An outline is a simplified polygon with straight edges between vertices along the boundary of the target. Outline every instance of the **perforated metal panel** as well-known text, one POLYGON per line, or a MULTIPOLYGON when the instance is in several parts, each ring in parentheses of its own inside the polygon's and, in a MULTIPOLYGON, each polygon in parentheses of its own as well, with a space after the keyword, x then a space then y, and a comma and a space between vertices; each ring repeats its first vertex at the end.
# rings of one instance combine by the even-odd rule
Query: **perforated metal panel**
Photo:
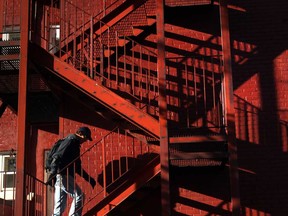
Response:
POLYGON ((213 159, 190 159, 188 160, 171 160, 170 163, 172 166, 183 167, 191 166, 192 167, 198 167, 215 166, 220 166, 224 163, 222 161, 213 159))

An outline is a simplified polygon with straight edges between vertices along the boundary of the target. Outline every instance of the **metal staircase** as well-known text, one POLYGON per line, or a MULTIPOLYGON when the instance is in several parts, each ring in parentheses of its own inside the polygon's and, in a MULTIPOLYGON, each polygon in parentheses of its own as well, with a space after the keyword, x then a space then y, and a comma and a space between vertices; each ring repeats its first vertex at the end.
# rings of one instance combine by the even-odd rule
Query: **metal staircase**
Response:
MULTIPOLYGON (((113 113, 122 128, 132 136, 146 143, 159 154, 159 112, 157 99, 159 94, 157 72, 157 49, 148 49, 134 39, 156 23, 154 7, 149 7, 150 1, 144 0, 117 2, 106 14, 102 12, 95 16, 87 13, 66 0, 54 7, 48 8, 47 13, 39 15, 50 17, 43 28, 49 30, 42 36, 40 31, 31 31, 35 34, 29 44, 30 58, 34 68, 45 77, 51 74, 90 98, 108 110, 106 117, 113 113), (70 22, 68 14, 62 14, 69 11, 61 11, 61 5, 68 5, 76 10, 84 18, 83 22, 70 22), (59 24, 60 36, 59 41, 52 40, 51 33, 55 23, 59 24), (127 25, 127 21, 131 23, 131 27, 123 29, 127 25), (134 21, 140 16, 139 22, 134 21)), ((224 128, 224 120, 225 116, 222 109, 223 102, 221 56, 210 56, 204 58, 200 56, 189 56, 185 57, 167 59, 168 120, 170 164, 174 166, 222 166, 228 158, 227 151, 227 140, 224 128)), ((117 182, 113 183, 116 188, 112 193, 95 196, 89 203, 87 209, 87 215, 105 215, 160 172, 159 156, 139 167, 138 172, 128 173, 117 182)), ((11 55, 0 58, 1 62, 5 62, 5 66, 17 56, 11 55)), ((2 51, 7 46, 13 47, 15 42, 4 43, 0 43, 2 51)), ((56 88, 61 91, 61 86, 56 88)))
MULTIPOLYGON (((158 90, 157 67, 157 50, 149 50, 131 38, 142 33, 146 27, 156 22, 151 15, 154 8, 148 8, 149 1, 126 1, 101 19, 93 17, 84 22, 82 26, 78 24, 69 28, 75 31, 60 33, 68 36, 60 40, 56 52, 51 55, 35 44, 31 43, 31 54, 36 64, 40 64, 45 69, 55 74, 97 101, 111 111, 127 121, 126 128, 134 136, 151 144, 157 149, 159 135, 158 116, 158 106, 157 99, 159 94, 158 90), (134 16, 143 18, 147 21, 134 22, 127 32, 127 22, 134 16), (122 22, 126 22, 126 27, 122 22)), ((167 68, 168 105, 170 106, 168 113, 171 149, 171 164, 179 166, 188 165, 201 166, 202 160, 204 165, 216 165, 223 164, 227 158, 227 147, 224 122, 222 81, 223 77, 222 70, 221 56, 188 56, 179 58, 170 58, 166 60, 167 68), (201 145, 200 150, 196 145, 201 145), (211 162, 215 159, 217 163, 211 162)), ((49 38, 44 39, 49 43, 49 38)), ((67 25, 71 25, 70 21, 67 25)))

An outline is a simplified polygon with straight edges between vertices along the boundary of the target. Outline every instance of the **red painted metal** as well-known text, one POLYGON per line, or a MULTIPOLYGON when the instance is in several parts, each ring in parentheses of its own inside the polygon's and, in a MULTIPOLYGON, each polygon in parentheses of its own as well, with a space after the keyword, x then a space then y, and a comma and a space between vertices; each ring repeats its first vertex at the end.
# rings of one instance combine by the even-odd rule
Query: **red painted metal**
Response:
MULTIPOLYGON (((92 26, 98 26, 98 27, 95 31, 95 28, 91 27, 91 23, 89 22, 83 23, 83 26, 81 27, 82 31, 76 31, 71 34, 73 35, 67 34, 69 35, 66 39, 62 38, 63 43, 61 44, 61 48, 65 46, 72 41, 73 43, 75 42, 75 38, 78 37, 84 32, 88 30, 93 33, 93 38, 94 40, 100 35, 109 29, 109 27, 114 25, 144 3, 146 1, 127 1, 125 2, 119 6, 112 16, 105 16, 103 20, 98 20, 98 17, 96 17, 96 20, 91 14, 91 18, 92 26), (117 14, 116 16, 114 15, 117 14)), ((61 59, 64 60, 71 54, 71 50, 66 50, 66 51, 62 56, 61 54, 61 59)), ((82 44, 78 43, 75 47, 74 53, 82 48, 82 44)), ((83 41, 83 43, 89 43, 88 38, 87 36, 83 41)))
POLYGON ((138 169, 131 173, 128 173, 127 180, 120 186, 114 191, 108 195, 108 197, 101 200, 99 202, 95 207, 88 211, 87 215, 95 215, 100 216, 105 215, 120 203, 128 197, 138 189, 140 188, 147 182, 158 174, 160 173, 160 168, 159 157, 156 157, 144 166, 138 169))
POLYGON ((0 55, 0 61, 6 61, 19 60, 20 58, 20 54, 15 54, 13 55, 0 55))
MULTIPOLYGON (((16 51, 17 50, 18 50, 20 46, 20 42, 19 40, 15 40, 15 41, 10 40, 8 41, 0 41, 0 47, 6 47, 12 50, 14 47, 16 51)), ((0 55, 0 61, 6 61, 19 60, 20 58, 20 53, 15 53, 17 54, 10 54, 6 55, 4 54, 0 55)), ((0 37, 2 37, 2 33, 0 31, 0 37)), ((1 15, 0 17, 2 17, 1 15)))
POLYGON ((24 200, 25 202, 25 186, 26 180, 25 176, 26 164, 26 158, 25 160, 27 141, 27 122, 26 118, 27 98, 27 89, 28 67, 28 57, 29 23, 29 17, 30 11, 29 6, 30 0, 21 0, 21 34, 20 32, 21 39, 20 44, 21 48, 20 53, 21 58, 20 59, 19 84, 18 99, 18 133, 17 152, 16 169, 17 167, 16 180, 16 185, 17 191, 16 195, 15 214, 17 216, 22 216, 25 211, 24 200))
POLYGON ((169 140, 168 136, 167 113, 166 86, 166 80, 165 47, 165 37, 164 33, 165 31, 164 10, 165 0, 156 0, 157 22, 157 45, 158 51, 157 66, 159 85, 159 97, 158 104, 159 108, 160 146, 160 152, 161 174, 161 201, 162 205, 161 214, 162 216, 171 215, 170 196, 170 179, 169 156, 169 140))
POLYGON ((1 1, 0 6, 0 40, 2 40, 2 36, 4 21, 3 22, 4 17, 3 15, 4 13, 4 1, 1 1))
MULTIPOLYGON (((160 137, 160 148, 162 177, 161 181, 162 197, 162 215, 170 215, 171 208, 170 203, 169 150, 169 141, 173 143, 184 142, 207 141, 209 138, 201 136, 188 139, 183 137, 173 138, 169 138, 167 126, 166 76, 165 53, 165 40, 164 31, 165 27, 164 18, 164 5, 165 0, 157 0, 157 15, 158 59, 157 71, 159 72, 159 83, 160 95, 159 99, 160 115, 160 122, 145 113, 115 94, 103 87, 96 81, 92 80, 76 69, 64 63, 35 46, 31 55, 35 61, 47 67, 58 76, 64 79, 87 94, 125 118, 132 121, 156 138, 160 137)), ((20 197, 23 190, 25 170, 26 122, 27 72, 28 74, 28 29, 29 23, 24 20, 21 35, 21 48, 21 63, 19 89, 19 104, 18 153, 19 161, 24 161, 22 167, 17 165, 17 183, 17 191, 18 195, 16 204, 20 199, 24 204, 25 197, 20 197)), ((228 114, 234 115, 233 98, 232 74, 231 69, 231 59, 229 43, 229 35, 227 9, 221 6, 220 10, 224 15, 221 14, 222 22, 221 28, 223 36, 224 65, 225 71, 229 78, 225 80, 225 85, 228 95, 226 102, 228 109, 228 114)), ((233 115, 228 122, 228 133, 230 136, 230 149, 234 150, 235 127, 233 129, 234 119, 233 115)), ((111 203, 107 204, 107 208, 120 202, 119 199, 126 197, 134 191, 136 186, 132 183, 126 191, 122 192, 123 197, 117 197, 111 203)), ((140 76, 145 77, 142 79, 138 79, 139 85, 146 82, 146 92, 150 89, 148 83, 150 74, 144 76, 142 60, 139 65, 140 76)), ((90 77, 93 78, 93 69, 95 61, 92 57, 93 53, 92 47, 94 43, 90 43, 90 77)), ((78 48, 75 42, 76 36, 74 33, 71 38, 73 44, 72 52, 75 53, 78 48)), ((232 197, 233 210, 238 211, 237 198, 232 197)), ((128 78, 126 70, 126 59, 124 59, 124 86, 128 78)), ((158 163, 152 172, 154 176, 160 169, 158 163)), ((204 108, 206 108, 206 89, 204 85, 204 108)), ((103 150, 103 165, 105 165, 106 159, 106 150, 103 150)), ((105 50, 102 45, 101 57, 103 62, 105 50)), ((132 78, 132 83, 136 82, 134 79, 134 63, 133 61, 132 78)), ((203 68, 203 83, 205 84, 206 71, 203 68)), ((61 121, 59 125, 61 135, 64 123, 61 121)), ((100 27, 100 34, 106 29, 109 33, 109 28, 100 27)), ((213 157, 201 152, 197 155, 203 155, 203 157, 213 157)), ((142 47, 140 47, 140 59, 142 59, 142 47)), ((23 204, 19 204, 16 208, 24 208, 23 204)), ((234 190, 235 182, 231 180, 231 184, 234 190)), ((89 25, 92 30, 93 24, 91 20, 89 25)), ((232 191, 232 195, 237 195, 237 191, 232 191)), ((234 171, 234 165, 231 169, 231 175, 234 171)), ((91 31, 90 40, 94 39, 91 31)), ((101 65, 101 75, 103 72, 103 65, 101 65)), ((25 14, 29 10, 24 7, 25 14)), ((123 15, 119 15, 117 19, 121 19, 123 15)), ((132 85, 132 91, 135 92, 134 85, 132 85)), ((106 182, 106 174, 104 174, 104 182, 106 182)), ((79 46, 83 48, 82 40, 79 46)), ((75 61, 70 64, 75 66, 75 61)), ((235 154, 232 159, 237 159, 235 154)), ((124 47, 124 53, 126 53, 126 47, 124 47)), ((218 142, 221 139, 215 138, 218 142)), ((103 141, 103 148, 106 146, 103 141)), ((191 154, 184 157, 191 157, 191 154)), ((134 59, 134 49, 132 55, 134 59)), ((104 184, 105 191, 107 185, 104 184)), ((28 4, 27 0, 23 2, 28 4)), ((234 174, 233 177, 239 177, 234 174)), ((108 50, 110 44, 108 42, 108 50)), ((196 86, 195 93, 197 95, 196 86)), ((75 27, 78 24, 74 23, 75 27)), ((108 39, 110 35, 108 32, 108 39)), ((110 153, 112 158, 112 151, 110 153)), ((216 101, 214 97, 213 101, 216 101)))
POLYGON ((228 148, 229 153, 230 173, 231 200, 232 202, 232 215, 239 216, 241 212, 240 211, 241 206, 240 204, 239 185, 238 181, 239 181, 238 165, 237 152, 236 138, 235 125, 235 111, 234 107, 233 82, 232 72, 231 57, 230 36, 229 27, 228 6, 227 0, 220 0, 220 15, 222 39, 223 53, 224 79, 225 99, 225 107, 227 119, 228 148))
MULTIPOLYGON (((177 98, 179 106, 185 107, 186 113, 182 113, 183 116, 181 120, 176 119, 184 123, 182 127, 193 128, 197 127, 208 128, 214 128, 214 130, 218 130, 224 126, 221 99, 222 99, 223 91, 222 85, 223 69, 219 65, 222 60, 222 56, 218 55, 200 57, 196 55, 194 56, 176 57, 166 58, 167 66, 167 74, 172 77, 181 76, 186 81, 180 86, 174 79, 167 80, 168 88, 173 88, 177 85, 183 89, 183 93, 185 96, 180 96, 177 98), (211 81, 211 85, 207 82, 211 81), (215 66, 217 69, 213 70, 215 66)), ((168 95, 167 98, 172 100, 176 98, 172 95, 168 95)), ((180 116, 176 111, 175 114, 180 116)))
POLYGON ((20 41, 19 40, 15 41, 17 40, 13 41, 0 41, 0 47, 7 46, 19 46, 20 45, 20 41))
MULTIPOLYGON (((109 88, 125 91, 136 101, 142 100, 142 104, 137 107, 145 107, 151 115, 158 115, 158 106, 152 105, 151 99, 154 100, 158 97, 158 84, 156 64, 157 55, 155 53, 128 37, 119 35, 115 26, 110 27, 96 39, 94 34, 95 26, 89 17, 90 28, 86 29, 83 26, 78 29, 76 33, 71 32, 71 40, 79 33, 79 37, 77 37, 77 44, 81 44, 81 49, 76 52, 73 52, 74 42, 61 37, 61 42, 62 40, 66 47, 61 47, 61 45, 53 44, 54 50, 61 50, 61 51, 54 53, 53 50, 45 48, 48 52, 51 52, 61 58, 62 53, 68 55, 67 51, 71 50, 69 57, 64 59, 67 63, 72 65, 84 73, 91 78, 97 80, 102 84, 109 88), (115 63, 112 53, 117 58, 115 63), (132 52, 133 59, 128 55, 132 52), (147 80, 149 80, 149 84, 145 85, 147 80), (142 97, 148 102, 143 102, 142 97), (84 39, 89 41, 85 43, 84 39), (133 44, 133 48, 131 49, 131 44, 133 44), (130 79, 132 79, 132 87, 131 84, 130 79), (127 55, 123 54, 124 50, 127 55), (137 54, 133 56, 134 52, 137 54), (131 63, 133 66, 131 69, 131 63)), ((69 22, 65 22, 61 20, 59 29, 63 29, 62 25, 73 29, 69 22)), ((52 21, 50 21, 45 23, 45 29, 49 30, 52 21)), ((53 10, 49 11, 51 17, 56 17, 57 13, 55 13, 53 10)), ((44 45, 43 42, 34 41, 35 43, 44 45)), ((101 21, 100 29, 102 25, 107 25, 101 21)), ((39 35, 44 33, 42 32, 38 32, 39 35)))
MULTIPOLYGON (((83 211, 85 215, 104 215, 114 208, 149 181, 160 173, 160 160, 159 155, 154 154, 147 146, 142 148, 142 144, 138 142, 134 142, 133 139, 127 136, 123 142, 120 141, 123 135, 118 128, 101 135, 98 140, 94 140, 94 143, 89 148, 85 147, 80 157, 84 168, 93 178, 97 177, 97 183, 94 189, 88 186, 86 181, 82 181, 77 175, 77 183, 82 188, 86 198, 83 202, 83 211), (96 158, 97 163, 94 162, 96 158)), ((47 195, 51 189, 50 186, 46 185, 43 180, 38 179, 28 173, 24 173, 25 185, 24 189, 25 199, 23 199, 23 204, 25 208, 23 212, 19 210, 18 215, 52 215, 53 198, 49 199, 47 195), (47 209, 48 205, 51 207, 47 209)), ((75 163, 71 162, 70 166, 75 168, 75 163)), ((64 215, 69 212, 65 211, 64 215)), ((0 170, 1 174, 4 171, 0 170)), ((7 211, 4 212, 8 215, 7 211)), ((5 202, 1 207, 3 207, 5 202)))
POLYGON ((190 135, 192 136, 175 137, 170 137, 169 139, 169 143, 188 143, 211 142, 223 142, 227 140, 226 136, 222 135, 215 135, 211 136, 207 135, 190 135))
MULTIPOLYGON (((105 148, 106 150, 105 145, 105 139, 103 138, 101 142, 102 146, 102 159, 103 167, 107 166, 106 165, 106 153, 105 148)), ((106 169, 103 169, 103 196, 106 197, 107 193, 106 188, 107 190, 107 180, 106 169)))
POLYGON ((183 160, 200 159, 221 159, 227 157, 227 153, 223 152, 173 152, 175 153, 171 153, 170 159, 172 160, 179 159, 183 160))
POLYGON ((82 91, 101 103, 107 107, 125 118, 130 121, 132 121, 138 125, 138 126, 157 138, 159 137, 159 127, 158 121, 148 114, 140 110, 132 104, 126 100, 104 87, 96 81, 91 79, 76 69, 57 58, 51 55, 37 45, 31 44, 31 58, 36 62, 49 68, 52 72, 61 77, 73 85, 77 88, 81 88, 82 91))

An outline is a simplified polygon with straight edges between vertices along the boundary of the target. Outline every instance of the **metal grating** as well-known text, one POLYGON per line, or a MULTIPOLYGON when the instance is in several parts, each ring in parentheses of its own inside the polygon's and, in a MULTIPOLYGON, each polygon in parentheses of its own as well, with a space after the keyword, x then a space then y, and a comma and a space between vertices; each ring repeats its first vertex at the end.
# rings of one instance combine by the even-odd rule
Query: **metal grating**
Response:
POLYGON ((0 67, 1 71, 5 71, 9 70, 10 71, 15 70, 19 70, 20 66, 20 61, 18 60, 4 60, 6 61, 1 61, 0 63, 0 67))
POLYGON ((165 5, 172 7, 182 6, 186 6, 201 5, 207 5, 212 3, 212 0, 166 0, 165 3, 165 5))
POLYGON ((192 167, 216 166, 220 166, 224 163, 222 161, 211 159, 198 159, 182 160, 178 159, 180 160, 171 160, 170 163, 172 166, 183 167, 191 166, 192 167))
POLYGON ((20 46, 3 46, 1 47, 0 48, 0 53, 2 57, 2 59, 4 60, 0 61, 0 67, 1 71, 10 70, 10 71, 15 70, 19 70, 20 66, 20 61, 18 57, 16 56, 20 54, 20 46))
POLYGON ((170 157, 170 163, 172 166, 183 167, 191 166, 192 167, 217 166, 223 165, 228 159, 227 142, 226 138, 219 133, 213 131, 206 128, 198 129, 197 128, 191 129, 179 129, 178 131, 174 130, 170 131, 170 143, 169 147, 170 157))
POLYGON ((5 55, 18 54, 20 53, 20 46, 7 46, 5 47, 1 47, 1 55, 5 55))

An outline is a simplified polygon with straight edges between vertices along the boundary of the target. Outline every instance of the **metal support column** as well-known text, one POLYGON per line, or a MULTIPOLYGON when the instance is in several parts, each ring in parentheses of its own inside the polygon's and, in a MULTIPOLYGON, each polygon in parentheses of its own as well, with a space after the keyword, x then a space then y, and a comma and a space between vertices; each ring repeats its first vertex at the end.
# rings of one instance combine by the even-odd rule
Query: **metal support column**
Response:
POLYGON ((15 216, 23 216, 25 213, 25 177, 25 172, 26 164, 25 155, 27 143, 27 136, 26 138, 27 130, 26 114, 27 96, 27 86, 28 64, 28 56, 29 22, 29 0, 21 0, 21 10, 20 41, 20 69, 19 73, 18 104, 18 138, 17 149, 16 172, 16 195, 15 208, 14 210, 15 216))
POLYGON ((166 75, 165 52, 165 37, 164 33, 165 31, 164 14, 164 10, 165 0, 156 0, 157 16, 157 44, 158 52, 157 65, 159 84, 159 99, 158 103, 159 107, 160 139, 160 152, 161 174, 161 190, 162 216, 171 215, 170 198, 170 179, 169 156, 169 144, 167 122, 167 112, 166 89, 166 75))
POLYGON ((240 203, 239 186, 239 177, 238 168, 237 149, 236 141, 235 122, 235 112, 233 98, 234 98, 233 91, 233 79, 232 75, 231 54, 230 36, 229 27, 229 17, 228 13, 227 0, 220 0, 220 14, 221 30, 222 38, 223 54, 224 78, 225 100, 225 108, 227 119, 228 148, 229 152, 230 186, 231 191, 231 195, 232 215, 239 216, 241 207, 240 203))
POLYGON ((2 1, 0 3, 0 40, 2 40, 2 36, 4 23, 2 22, 4 22, 3 19, 4 14, 3 16, 4 12, 4 3, 6 2, 2 1))

